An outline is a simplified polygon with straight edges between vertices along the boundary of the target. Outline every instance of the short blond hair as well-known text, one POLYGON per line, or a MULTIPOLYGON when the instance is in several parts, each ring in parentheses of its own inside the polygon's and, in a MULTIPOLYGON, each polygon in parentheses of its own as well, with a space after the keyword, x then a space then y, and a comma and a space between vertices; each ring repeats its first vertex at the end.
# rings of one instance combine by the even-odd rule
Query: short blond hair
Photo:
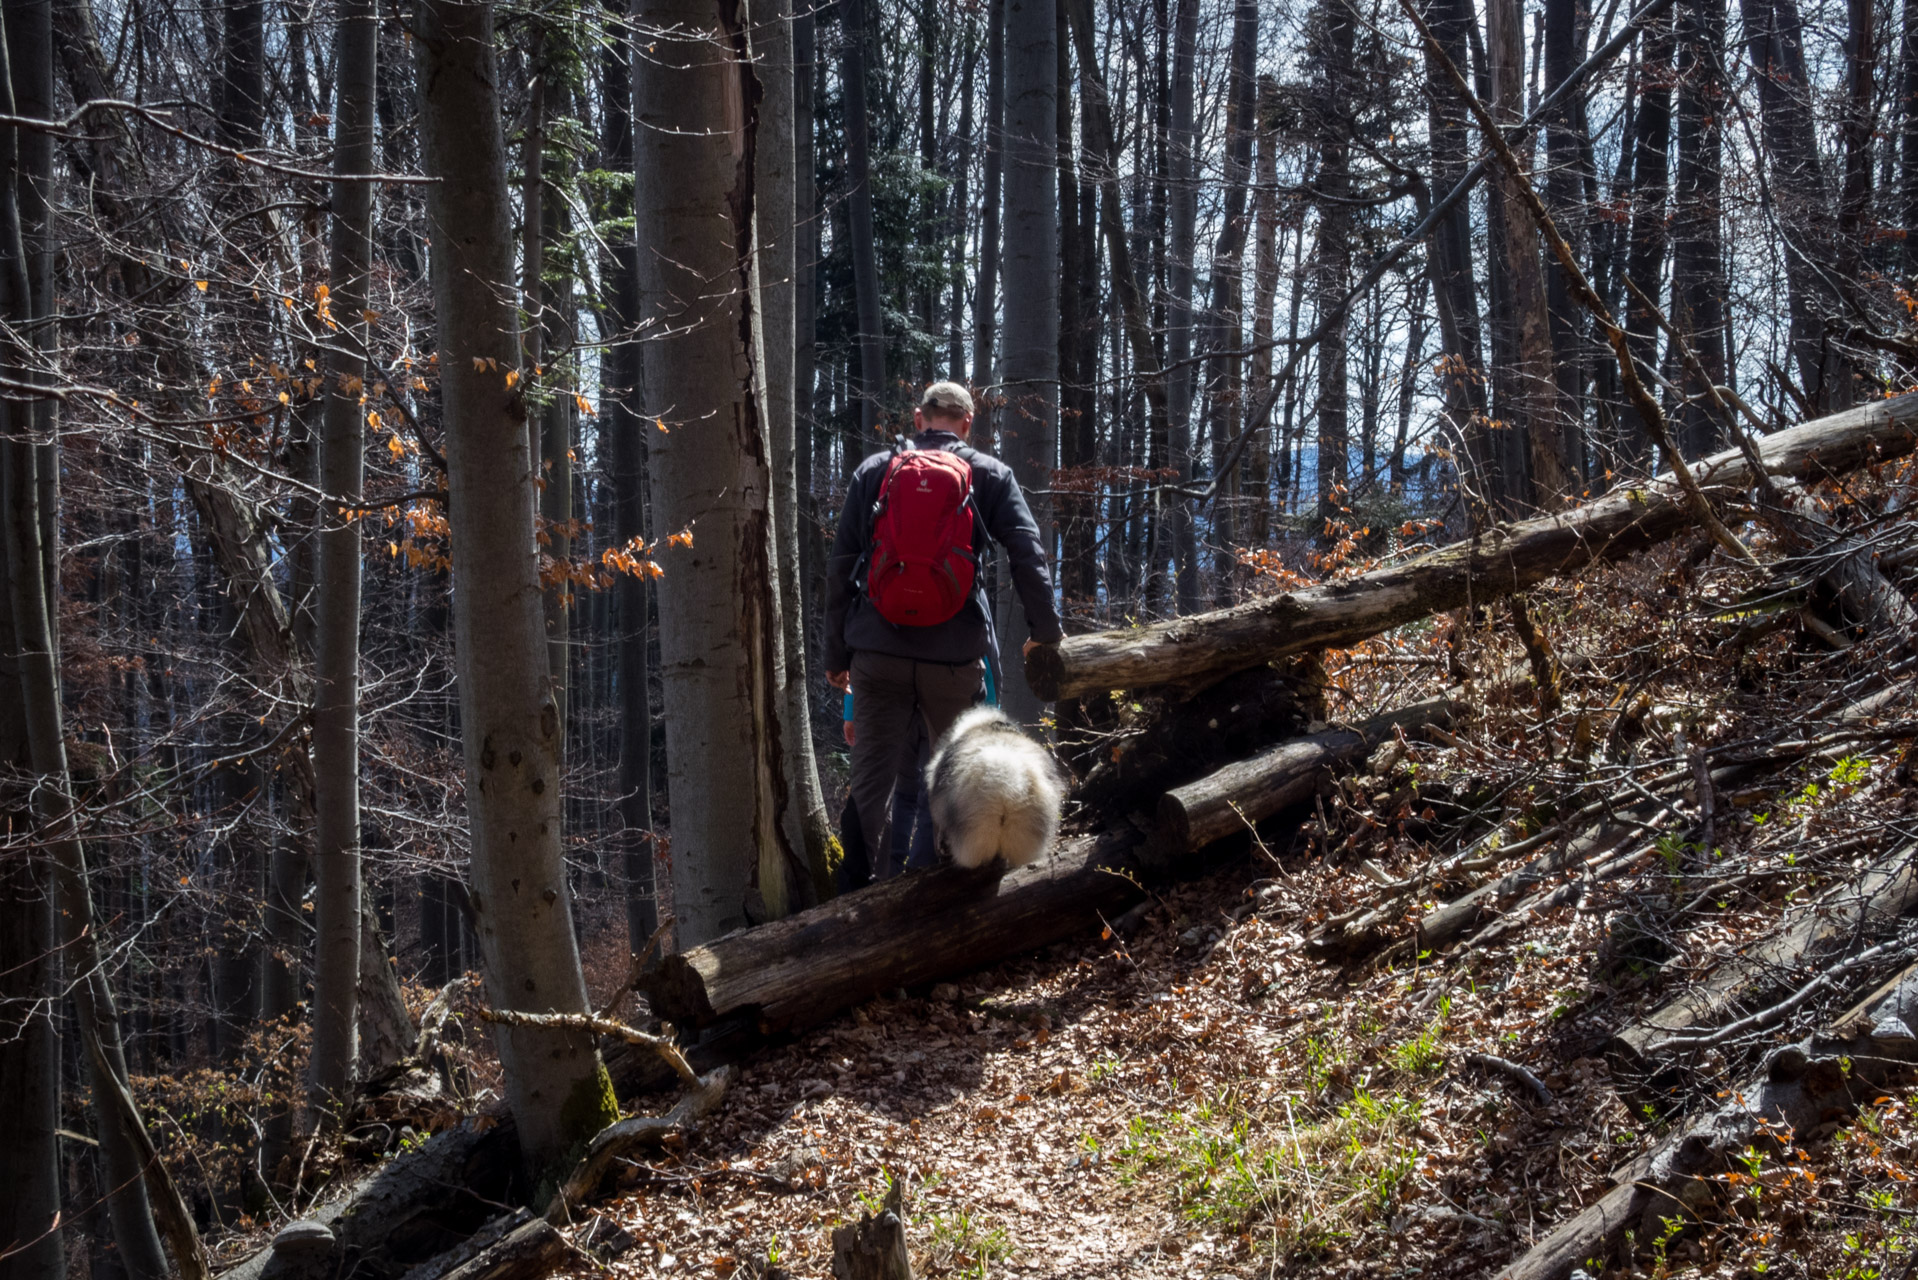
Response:
POLYGON ((959 383, 947 379, 930 384, 922 394, 918 408, 927 415, 957 418, 970 417, 974 412, 974 402, 968 390, 959 383))

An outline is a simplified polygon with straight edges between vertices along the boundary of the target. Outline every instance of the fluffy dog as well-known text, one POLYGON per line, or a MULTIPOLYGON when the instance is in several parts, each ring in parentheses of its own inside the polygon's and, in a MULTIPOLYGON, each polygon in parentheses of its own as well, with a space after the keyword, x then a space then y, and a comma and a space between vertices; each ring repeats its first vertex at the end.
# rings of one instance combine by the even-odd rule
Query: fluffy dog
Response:
POLYGON ((1066 779, 1053 757, 994 706, 976 706, 961 714, 938 743, 927 768, 930 809, 938 848, 959 867, 977 870, 1002 857, 1009 868, 1018 868, 1039 859, 1050 847, 1056 835, 1066 779))

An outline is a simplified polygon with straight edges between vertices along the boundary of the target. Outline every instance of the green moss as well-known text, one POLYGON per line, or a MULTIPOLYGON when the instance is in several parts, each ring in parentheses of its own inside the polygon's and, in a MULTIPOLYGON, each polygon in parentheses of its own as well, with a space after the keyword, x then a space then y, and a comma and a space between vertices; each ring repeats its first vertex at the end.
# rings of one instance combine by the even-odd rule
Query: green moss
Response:
POLYGON ((603 1065, 596 1065, 594 1072, 576 1084, 562 1109, 561 1121, 564 1132, 570 1142, 584 1144, 606 1127, 620 1118, 616 1094, 609 1074, 603 1065))

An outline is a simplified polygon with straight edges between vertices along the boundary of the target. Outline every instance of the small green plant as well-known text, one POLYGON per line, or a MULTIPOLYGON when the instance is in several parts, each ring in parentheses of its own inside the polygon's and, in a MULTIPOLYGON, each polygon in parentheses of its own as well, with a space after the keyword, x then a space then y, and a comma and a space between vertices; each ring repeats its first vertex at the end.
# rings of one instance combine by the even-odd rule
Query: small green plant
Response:
POLYGON ((983 1280, 989 1273, 993 1263, 1009 1257, 1012 1251, 1010 1238, 1002 1227, 989 1224, 977 1215, 961 1212, 950 1214, 929 1214, 922 1221, 929 1229, 928 1257, 929 1267, 934 1273, 962 1277, 968 1280, 983 1280))

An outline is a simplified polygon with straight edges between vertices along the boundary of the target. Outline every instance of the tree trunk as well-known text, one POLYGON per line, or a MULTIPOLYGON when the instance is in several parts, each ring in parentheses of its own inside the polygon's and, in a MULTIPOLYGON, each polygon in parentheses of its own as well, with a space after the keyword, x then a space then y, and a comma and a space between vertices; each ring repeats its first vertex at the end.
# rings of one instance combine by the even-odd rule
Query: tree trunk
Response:
POLYGON ((1815 411, 1828 412, 1852 403, 1854 396, 1851 365, 1827 332, 1827 318, 1841 307, 1821 262, 1836 261, 1836 236, 1818 147, 1803 45, 1804 25, 1794 0, 1741 0, 1741 12, 1760 102, 1761 136, 1768 160, 1771 194, 1776 217, 1798 238, 1799 251, 1785 254, 1792 351, 1805 400, 1815 411))
POLYGON ((799 226, 811 215, 795 205, 795 82, 791 0, 774 0, 756 15, 754 66, 763 91, 754 146, 756 169, 754 190, 763 345, 766 431, 771 443, 771 499, 778 598, 779 642, 776 669, 787 794, 784 828, 788 845, 803 855, 809 880, 797 885, 802 903, 830 895, 833 831, 818 773, 811 724, 798 486, 794 378, 796 347, 795 240, 799 226))
MULTIPOLYGON (((1673 221, 1672 321, 1713 384, 1724 384, 1729 371, 1729 346, 1725 306, 1725 272, 1722 230, 1723 101, 1727 92, 1722 68, 1726 18, 1724 0, 1684 0, 1677 9, 1678 51, 1677 171, 1673 221)), ((1718 446, 1721 431, 1708 408, 1709 391, 1687 366, 1677 381, 1690 400, 1678 412, 1678 444, 1687 457, 1698 457, 1718 446)))
MULTIPOLYGON (((1055 0, 1006 0, 1006 97, 1004 405, 998 432, 1000 452, 1024 488, 1044 546, 1051 548, 1054 532, 1053 504, 1047 494, 1056 462, 1059 402, 1060 264, 1057 194, 1057 33, 1055 0)), ((1008 589, 997 622, 1002 665, 1001 702, 1009 715, 1027 724, 1037 723, 1039 708, 1012 658, 1030 635, 1029 623, 1008 589)))
POLYGON ((1918 0, 1903 0, 1900 63, 1901 75, 1900 127, 1901 163, 1899 204, 1900 222, 1903 228, 1903 271, 1908 285, 1918 280, 1918 0))
POLYGON ((1215 595, 1220 607, 1233 602, 1238 571, 1234 553, 1242 466, 1227 467, 1225 458, 1229 440, 1238 433, 1243 391, 1243 257, 1248 234, 1247 199, 1252 167, 1258 16, 1255 0, 1236 0, 1227 91, 1223 215, 1212 259, 1213 304, 1207 327, 1211 351, 1206 389, 1208 413, 1212 422, 1212 465, 1218 492, 1213 504, 1215 595))
MULTIPOLYGON (((993 382, 998 280, 1001 257, 1001 209, 1004 160, 1006 0, 989 0, 987 11, 987 64, 985 117, 985 141, 981 200, 980 263, 975 289, 972 378, 981 390, 993 382)), ((995 440, 995 409, 988 397, 978 397, 973 440, 980 448, 992 450, 995 440)))
MULTIPOLYGON (((615 588, 618 707, 620 711, 618 772, 621 858, 624 877, 629 950, 638 954, 658 925, 651 787, 652 743, 647 579, 637 574, 621 574, 615 588)), ((602 413, 611 449, 615 541, 624 548, 645 540, 645 425, 639 417, 641 350, 633 329, 639 319, 638 246, 623 234, 611 246, 612 260, 603 275, 607 321, 617 335, 602 360, 602 413)), ((604 90, 604 164, 615 171, 631 171, 634 159, 631 110, 637 46, 626 22, 626 0, 608 0, 609 31, 602 47, 604 90)))
POLYGON ((671 336, 646 343, 646 392, 666 430, 654 434, 649 463, 655 529, 666 532, 690 528, 694 541, 684 555, 669 558, 657 588, 674 842, 674 908, 681 946, 693 946, 754 920, 787 915, 795 876, 805 875, 781 828, 785 799, 777 688, 778 587, 772 562, 771 443, 760 409, 763 389, 753 241, 755 140, 750 111, 758 86, 749 72, 742 15, 731 0, 648 0, 638 11, 643 30, 719 32, 721 57, 704 40, 660 40, 635 86, 637 180, 644 308, 671 336))
POLYGON ((855 287, 858 359, 854 393, 859 402, 862 448, 873 448, 880 440, 879 422, 886 390, 886 340, 875 238, 867 95, 869 24, 865 0, 840 0, 842 45, 841 64, 851 252, 855 287))
MULTIPOLYGON (((1170 106, 1169 144, 1169 237, 1166 247, 1166 350, 1169 463, 1182 486, 1193 478, 1192 410, 1195 379, 1191 358, 1195 334, 1195 266, 1199 163, 1195 95, 1198 0, 1177 0, 1170 106)), ((1200 607, 1196 530, 1191 500, 1162 489, 1160 501, 1172 540, 1172 552, 1175 562, 1175 605, 1178 615, 1196 613, 1200 607)))
MULTIPOLYGON (((25 851, 9 849, 0 861, 0 1095, 8 1104, 0 1114, 0 1185, 9 1189, 0 1213, 0 1248, 20 1250, 8 1258, 21 1280, 66 1280, 66 1258, 61 1221, 61 1166, 56 1131, 60 1126, 60 1047, 56 1017, 62 986, 56 946, 54 881, 49 861, 25 851)), ((0 772, 24 778, 32 768, 23 700, 12 692, 19 688, 20 672, 10 606, 0 606, 0 727, 0 772)), ((0 794, 0 829, 25 834, 35 827, 27 793, 9 780, 0 794)), ((0 557, 0 577, 6 574, 4 557, 0 557)))
MULTIPOLYGON (((511 298, 513 252, 490 5, 462 0, 423 0, 417 11, 423 166, 437 181, 428 190, 434 294, 451 511, 456 657, 472 845, 471 900, 486 978, 486 996, 494 1008, 542 1012, 584 1012, 588 1004, 570 913, 570 890, 561 848, 560 713, 549 688, 534 529, 537 494, 529 447, 524 379, 506 385, 520 355, 517 310, 511 298)), ((615 1116, 616 1104, 590 1035, 557 1029, 503 1028, 497 1032, 507 1095, 527 1164, 539 1172, 615 1116)))
MULTIPOLYGON (((1417 618, 1472 602, 1481 603, 1597 561, 1619 559, 1692 526, 1694 505, 1674 479, 1665 475, 1642 487, 1618 490, 1572 511, 1505 526, 1495 537, 1468 540, 1352 580, 1305 588, 1181 622, 1068 637, 1059 645, 1035 650, 1027 669, 1034 687, 1048 700, 1158 684, 1205 685, 1225 674, 1288 654, 1323 647, 1341 647, 1417 618)), ((1873 403, 1766 437, 1756 448, 1769 474, 1815 480, 1838 476, 1862 464, 1906 455, 1918 447, 1917 394, 1873 403)), ((1734 449, 1699 462, 1693 474, 1706 492, 1743 492, 1755 478, 1742 453, 1734 449)))
MULTIPOLYGON (((1572 298, 1563 272, 1552 265, 1546 270, 1546 287, 1556 374, 1557 408, 1568 471, 1576 477, 1585 471, 1583 390, 1585 373, 1584 314, 1572 298)), ((1585 254, 1587 213, 1581 181, 1586 138, 1583 100, 1566 103, 1547 121, 1548 161, 1544 187, 1555 221, 1582 258, 1585 254)), ((1584 58, 1586 20, 1581 22, 1577 0, 1548 0, 1544 14, 1544 63, 1546 92, 1559 88, 1584 58)))
POLYGON ((1341 517, 1347 478, 1349 446, 1345 300, 1350 276, 1351 189, 1349 119, 1356 17, 1348 0, 1322 0, 1318 56, 1321 82, 1317 119, 1319 134, 1319 226, 1314 273, 1314 292, 1323 333, 1318 344, 1317 405, 1317 513, 1321 538, 1329 535, 1329 524, 1341 517))
MULTIPOLYGON (((321 516, 313 746, 317 942, 310 1091, 312 1104, 322 1111, 343 1109, 353 1087, 357 1029, 362 878, 360 864, 358 672, 362 565, 358 516, 351 509, 362 497, 364 464, 363 393, 368 273, 371 265, 372 186, 364 181, 338 181, 333 186, 329 311, 336 340, 329 349, 320 467, 321 487, 328 497, 321 516)), ((373 0, 344 0, 339 12, 334 161, 336 174, 362 174, 374 171, 374 102, 377 86, 378 18, 373 0)))
MULTIPOLYGON (((1542 510, 1556 510, 1561 500, 1578 496, 1578 479, 1568 468, 1557 395, 1550 322, 1538 239, 1514 177, 1501 167, 1495 171, 1493 188, 1503 214, 1504 263, 1510 288, 1516 339, 1516 361, 1510 369, 1496 370, 1508 377, 1513 420, 1507 426, 1528 441, 1534 503, 1542 510)), ((1492 92, 1489 105, 1500 124, 1513 124, 1525 116, 1523 18, 1520 0, 1488 0, 1486 37, 1492 92)))
MULTIPOLYGON (((1443 352, 1438 364, 1444 416, 1474 528, 1483 527, 1509 510, 1513 477, 1501 445, 1509 434, 1490 430, 1485 387, 1487 374, 1481 328, 1469 206, 1462 200, 1438 220, 1430 236, 1427 269, 1432 281, 1443 352)), ((1467 113, 1450 78, 1428 51, 1426 57, 1433 189, 1451 189, 1466 175, 1467 113)), ((1430 22, 1435 39, 1456 66, 1466 66, 1471 12, 1461 0, 1433 0, 1430 22)))
POLYGON ((1241 430, 1255 435, 1249 454, 1245 492, 1250 515, 1245 542, 1254 550, 1265 548, 1270 536, 1271 500, 1271 411, 1266 398, 1272 381, 1275 310, 1279 260, 1277 182, 1278 131, 1273 118, 1279 103, 1278 85, 1271 76, 1260 76, 1252 128, 1256 138, 1252 334, 1251 366, 1241 430))
MULTIPOLYGON (((1630 146, 1633 159, 1632 176, 1627 195, 1632 213, 1625 276, 1649 297, 1657 298, 1663 273, 1668 233, 1668 156, 1672 107, 1673 26, 1668 16, 1659 20, 1645 35, 1639 64, 1638 89, 1630 146)), ((1628 348, 1640 369, 1656 369, 1659 331, 1652 314, 1635 299, 1624 308, 1628 348)), ((1620 443, 1623 456, 1641 465, 1651 460, 1653 431, 1635 406, 1627 406, 1622 415, 1629 433, 1620 443)))

